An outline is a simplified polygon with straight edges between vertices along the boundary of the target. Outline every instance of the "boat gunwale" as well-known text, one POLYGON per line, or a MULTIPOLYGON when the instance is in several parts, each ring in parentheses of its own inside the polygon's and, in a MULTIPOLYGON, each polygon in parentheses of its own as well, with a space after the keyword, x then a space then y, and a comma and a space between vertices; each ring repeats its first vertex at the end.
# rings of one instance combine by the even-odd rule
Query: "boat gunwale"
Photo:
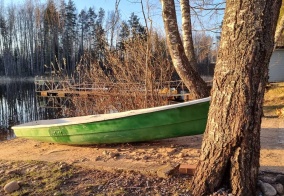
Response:
POLYGON ((210 101, 211 97, 206 97, 208 98, 204 98, 187 102, 169 105, 141 109, 115 113, 105 114, 91 115, 75 117, 63 118, 46 120, 42 120, 34 121, 18 125, 12 127, 13 130, 28 129, 42 128, 46 128, 58 126, 63 126, 76 125, 90 123, 94 122, 98 122, 123 118, 131 116, 142 115, 140 114, 152 113, 167 110, 179 108, 181 107, 193 105, 210 101), (46 123, 44 124, 36 124, 38 123, 46 123), (67 121, 65 122, 59 122, 61 121, 67 121))
MULTIPOLYGON (((74 134, 70 134, 58 135, 55 137, 63 137, 78 136, 82 136, 98 134, 110 133, 125 132, 131 132, 147 128, 154 128, 152 127, 139 127, 141 128, 124 129, 114 131, 110 131, 94 132, 84 132, 77 134, 79 133, 74 134)), ((193 121, 191 120, 187 120, 189 121, 178 122, 176 123, 166 124, 155 126, 155 128, 165 127, 169 125, 177 125, 183 123, 188 123, 193 121)), ((51 138, 55 136, 50 135, 46 135, 44 136, 39 136, 42 138, 46 138, 50 137, 51 138)), ((200 121, 205 119, 203 118, 197 118, 199 119, 194 119, 194 121, 200 121)), ((40 137, 38 136, 28 136, 31 138, 36 137, 40 137)))

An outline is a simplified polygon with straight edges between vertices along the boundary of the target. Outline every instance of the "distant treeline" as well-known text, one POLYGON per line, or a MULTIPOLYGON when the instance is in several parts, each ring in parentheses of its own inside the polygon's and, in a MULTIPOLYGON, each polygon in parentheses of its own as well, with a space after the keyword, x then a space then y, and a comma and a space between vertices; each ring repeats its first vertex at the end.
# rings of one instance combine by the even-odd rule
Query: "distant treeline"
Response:
MULTIPOLYGON (((103 8, 96 9, 92 7, 82 10, 78 12, 73 1, 69 0, 66 2, 63 0, 58 1, 48 0, 44 3, 38 3, 38 1, 28 0, 24 4, 18 5, 11 4, 5 7, 1 7, 0 14, 0 76, 31 76, 60 71, 64 71, 69 74, 73 72, 82 59, 87 54, 89 61, 94 61, 99 62, 103 70, 106 59, 106 53, 113 52, 120 55, 122 62, 127 56, 124 52, 126 43, 132 40, 137 39, 147 42, 149 31, 139 21, 138 16, 133 13, 130 15, 128 20, 121 20, 120 15, 118 10, 113 11, 106 13, 103 8)), ((212 44, 212 38, 203 34, 196 34, 194 39, 197 46, 196 51, 199 61, 208 65, 212 58, 211 46, 212 44)), ((158 42, 166 42, 163 37, 159 36, 158 42)), ((159 34, 151 30, 151 33, 157 36, 159 34)))

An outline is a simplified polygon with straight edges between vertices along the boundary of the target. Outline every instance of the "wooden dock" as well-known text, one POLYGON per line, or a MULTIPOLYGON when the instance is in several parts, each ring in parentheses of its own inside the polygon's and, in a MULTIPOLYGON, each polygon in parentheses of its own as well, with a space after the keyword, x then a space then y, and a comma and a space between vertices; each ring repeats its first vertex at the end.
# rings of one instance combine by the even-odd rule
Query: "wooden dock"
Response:
MULTIPOLYGON (((78 84, 73 84, 71 80, 56 78, 36 77, 35 80, 35 89, 38 99, 40 99, 41 107, 55 108, 59 108, 63 106, 73 98, 71 97, 89 98, 97 96, 135 96, 138 94, 144 94, 147 96, 145 85, 136 83, 96 83, 88 84, 84 83, 78 84)), ((187 101, 191 99, 191 95, 181 80, 176 81, 172 81, 166 82, 163 85, 159 84, 160 88, 155 91, 156 95, 160 96, 171 101, 187 101)), ((148 95, 151 95, 151 92, 148 92, 148 95)))

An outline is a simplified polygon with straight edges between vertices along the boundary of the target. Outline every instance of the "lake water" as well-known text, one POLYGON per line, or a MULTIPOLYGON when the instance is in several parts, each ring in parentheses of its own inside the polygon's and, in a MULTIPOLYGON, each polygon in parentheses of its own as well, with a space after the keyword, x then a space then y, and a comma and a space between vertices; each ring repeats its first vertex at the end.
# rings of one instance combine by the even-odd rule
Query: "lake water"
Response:
POLYGON ((17 82, 9 80, 3 80, 2 81, 0 77, 0 141, 3 141, 11 139, 15 137, 13 131, 11 130, 11 126, 36 120, 50 119, 55 118, 58 111, 56 111, 53 109, 39 108, 39 101, 35 94, 35 87, 34 82, 17 82))

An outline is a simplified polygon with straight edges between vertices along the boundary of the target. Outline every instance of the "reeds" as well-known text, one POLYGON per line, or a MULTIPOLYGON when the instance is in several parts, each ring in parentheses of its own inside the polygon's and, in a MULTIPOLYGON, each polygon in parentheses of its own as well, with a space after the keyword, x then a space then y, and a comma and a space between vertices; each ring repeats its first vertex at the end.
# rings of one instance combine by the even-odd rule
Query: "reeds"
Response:
POLYGON ((161 94, 161 89, 174 87, 172 83, 168 82, 172 80, 174 75, 174 69, 171 63, 170 57, 168 53, 164 39, 155 34, 151 36, 152 43, 149 45, 146 39, 138 37, 121 43, 124 49, 110 50, 105 50, 102 56, 94 56, 91 54, 84 54, 77 66, 74 74, 65 79, 68 85, 64 85, 64 90, 86 91, 85 96, 78 96, 74 95, 71 97, 72 103, 64 109, 65 116, 74 116, 95 114, 102 113, 118 112, 130 110, 158 106, 168 104, 168 93, 161 94))

